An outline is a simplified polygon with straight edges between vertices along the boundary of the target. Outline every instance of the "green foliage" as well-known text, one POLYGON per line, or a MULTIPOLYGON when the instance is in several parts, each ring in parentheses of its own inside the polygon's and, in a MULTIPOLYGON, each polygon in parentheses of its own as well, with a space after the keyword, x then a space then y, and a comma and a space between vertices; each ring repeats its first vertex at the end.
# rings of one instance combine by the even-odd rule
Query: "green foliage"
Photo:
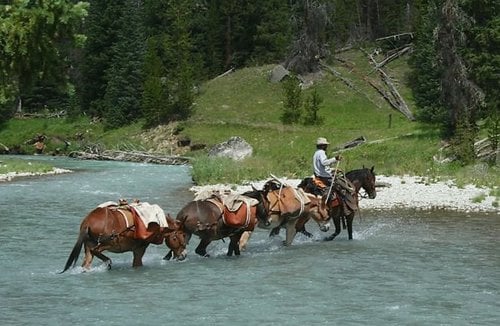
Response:
POLYGON ((282 83, 284 95, 283 108, 282 114, 280 120, 285 124, 293 124, 299 122, 302 114, 302 91, 300 87, 298 78, 293 75, 285 78, 282 83))
POLYGON ((427 122, 438 123, 444 126, 449 125, 449 115, 446 109, 440 100, 441 96, 441 91, 440 80, 442 72, 438 59, 435 31, 437 27, 440 8, 434 2, 434 0, 430 0, 423 10, 417 25, 414 49, 410 62, 410 64, 413 69, 410 80, 417 107, 416 115, 419 120, 427 122))
POLYGON ((455 156, 463 165, 467 165, 473 163, 475 159, 474 143, 476 138, 477 133, 475 131, 476 127, 469 124, 467 120, 461 119, 459 123, 454 136, 451 141, 452 151, 455 156))
POLYGON ((144 88, 142 107, 146 114, 146 121, 145 126, 150 127, 158 124, 176 120, 184 120, 191 115, 193 107, 194 70, 197 65, 192 54, 192 41, 189 34, 191 21, 194 9, 191 3, 174 1, 163 2, 152 2, 148 4, 148 44, 145 67, 146 81, 144 88))
POLYGON ((315 87, 312 92, 306 99, 304 103, 304 117, 303 121, 304 125, 320 125, 324 122, 323 118, 319 116, 318 111, 319 113, 320 106, 323 101, 315 87))
POLYGON ((48 172, 53 170, 53 167, 45 163, 38 162, 34 161, 21 160, 11 159, 3 159, 0 163, 0 174, 5 174, 10 172, 25 173, 43 173, 48 172))
POLYGON ((89 14, 85 28, 87 39, 86 45, 83 51, 82 56, 77 62, 81 76, 77 84, 77 92, 80 98, 81 108, 83 113, 91 116, 103 117, 105 110, 103 99, 106 91, 109 75, 105 73, 110 70, 113 60, 114 46, 118 42, 120 31, 120 27, 124 25, 120 17, 122 10, 122 6, 117 3, 104 0, 93 0, 89 9, 89 14))
POLYGON ((107 82, 102 104, 104 107, 103 119, 107 128, 116 128, 138 120, 142 115, 140 100, 143 84, 143 70, 144 47, 143 43, 144 35, 144 29, 142 25, 143 19, 141 13, 142 5, 138 6, 138 2, 134 0, 127 0, 123 6, 119 20, 120 23, 117 41, 113 46, 110 66, 106 72, 106 78, 107 82))
POLYGON ((0 58, 0 105, 12 104, 17 97, 17 104, 21 103, 19 95, 31 92, 31 88, 36 84, 48 81, 59 86, 65 85, 68 80, 69 68, 67 64, 69 44, 76 46, 81 42, 76 42, 77 30, 87 12, 88 3, 84 2, 73 3, 69 1, 50 0, 38 1, 12 1, 8 4, 0 5, 0 58))

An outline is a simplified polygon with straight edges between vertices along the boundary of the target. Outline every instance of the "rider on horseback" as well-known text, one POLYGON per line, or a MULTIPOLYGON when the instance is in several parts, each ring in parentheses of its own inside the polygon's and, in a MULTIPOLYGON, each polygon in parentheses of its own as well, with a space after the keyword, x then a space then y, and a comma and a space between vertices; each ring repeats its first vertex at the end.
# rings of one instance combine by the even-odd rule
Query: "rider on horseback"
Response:
POLYGON ((313 162, 314 182, 322 191, 317 195, 324 195, 328 194, 331 196, 334 192, 341 196, 344 207, 345 213, 348 214, 350 210, 354 210, 353 199, 354 189, 349 184, 342 172, 337 170, 333 177, 329 170, 329 166, 334 163, 338 163, 342 159, 341 154, 331 158, 327 158, 326 151, 329 143, 325 137, 319 137, 316 142, 316 150, 313 156, 313 162), (335 178, 335 179, 332 185, 332 179, 335 178))

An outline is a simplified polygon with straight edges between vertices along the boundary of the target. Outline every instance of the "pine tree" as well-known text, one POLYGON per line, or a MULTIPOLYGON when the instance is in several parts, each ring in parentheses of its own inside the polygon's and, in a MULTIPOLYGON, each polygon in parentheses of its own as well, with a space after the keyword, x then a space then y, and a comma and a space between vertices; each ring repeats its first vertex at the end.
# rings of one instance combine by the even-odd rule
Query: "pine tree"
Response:
POLYGON ((143 109, 154 116, 146 116, 146 125, 150 126, 161 123, 189 118, 193 109, 194 68, 200 66, 196 62, 192 49, 192 40, 190 36, 191 20, 193 16, 193 3, 170 0, 170 1, 149 2, 147 12, 148 47, 146 61, 146 74, 147 78, 144 90, 143 109))
POLYGON ((296 76, 292 75, 285 78, 282 83, 284 94, 283 109, 282 114, 280 118, 283 124, 294 124, 299 122, 302 115, 302 91, 299 84, 299 80, 296 76))
POLYGON ((121 10, 119 28, 117 41, 114 45, 109 68, 105 72, 107 83, 102 103, 104 109, 103 116, 105 120, 105 127, 114 128, 129 124, 137 120, 142 117, 141 99, 143 83, 144 41, 143 14, 143 5, 141 1, 133 0, 126 0, 121 10))
POLYGON ((85 32, 87 36, 87 40, 80 63, 80 69, 81 77, 80 82, 77 86, 77 91, 80 97, 83 112, 88 115, 102 117, 105 110, 103 101, 107 86, 108 81, 105 72, 110 69, 114 50, 114 46, 118 41, 121 21, 120 18, 122 6, 113 1, 101 0, 90 0, 89 15, 85 25, 85 32))
MULTIPOLYGON (((33 93, 34 87, 40 86, 53 92, 65 93, 69 75, 68 60, 68 48, 82 43, 83 36, 78 34, 78 28, 86 15, 88 4, 83 1, 75 4, 70 1, 40 0, 36 1, 13 1, 8 4, 0 4, 0 106, 10 106, 16 102, 15 107, 20 110, 23 105, 23 96, 33 93)), ((36 101, 44 106, 47 102, 43 92, 38 92, 36 101)), ((13 113, 13 109, 4 107, 4 111, 9 115, 13 113)))
POLYGON ((413 53, 410 59, 410 64, 413 70, 410 80, 417 106, 416 111, 416 115, 419 120, 428 122, 437 123, 446 126, 449 122, 449 116, 447 110, 441 102, 441 80, 442 68, 438 60, 436 32, 439 20, 439 12, 440 8, 435 0, 427 0, 422 6, 415 36, 413 53))

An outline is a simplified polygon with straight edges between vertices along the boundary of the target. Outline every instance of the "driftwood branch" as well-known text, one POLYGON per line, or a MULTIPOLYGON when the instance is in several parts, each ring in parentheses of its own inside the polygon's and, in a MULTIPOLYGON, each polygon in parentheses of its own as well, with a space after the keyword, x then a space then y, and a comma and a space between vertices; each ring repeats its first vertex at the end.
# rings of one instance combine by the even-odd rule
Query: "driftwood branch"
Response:
POLYGON ((120 151, 107 150, 103 151, 94 152, 74 151, 69 154, 70 157, 88 160, 96 160, 119 161, 139 162, 159 164, 174 165, 182 165, 190 163, 190 159, 186 157, 176 156, 171 156, 160 154, 156 154, 136 151, 130 152, 120 151))

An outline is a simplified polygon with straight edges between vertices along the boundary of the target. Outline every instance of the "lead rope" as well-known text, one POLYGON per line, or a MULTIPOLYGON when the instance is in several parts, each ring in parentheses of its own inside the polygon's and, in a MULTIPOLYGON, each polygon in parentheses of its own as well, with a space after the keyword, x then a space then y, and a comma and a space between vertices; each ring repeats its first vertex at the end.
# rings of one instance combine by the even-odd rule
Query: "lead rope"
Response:
POLYGON ((340 161, 338 159, 336 164, 334 174, 332 178, 332 181, 330 185, 329 190, 327 194, 326 200, 327 204, 332 190, 333 184, 334 184, 340 161))

